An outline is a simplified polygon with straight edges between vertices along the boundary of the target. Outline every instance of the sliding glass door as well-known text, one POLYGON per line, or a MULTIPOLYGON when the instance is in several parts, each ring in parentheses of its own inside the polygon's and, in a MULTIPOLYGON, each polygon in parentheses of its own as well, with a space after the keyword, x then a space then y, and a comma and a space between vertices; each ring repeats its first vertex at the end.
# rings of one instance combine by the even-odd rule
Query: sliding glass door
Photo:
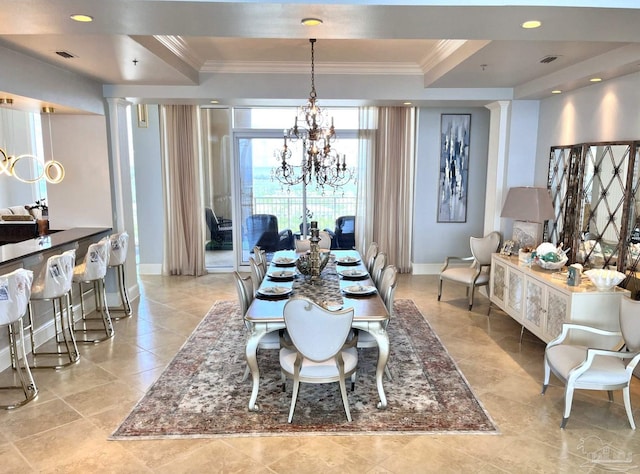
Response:
MULTIPOLYGON (((241 246, 240 265, 247 264, 254 246, 258 245, 267 251, 268 257, 277 250, 294 247, 294 240, 301 237, 303 219, 318 221, 319 228, 334 231, 336 219, 341 216, 355 216, 357 182, 352 181, 339 190, 318 188, 314 180, 306 186, 299 184, 292 186, 283 184, 273 177, 273 170, 279 163, 277 152, 283 145, 283 129, 292 125, 296 109, 234 109, 234 152, 238 162, 238 188, 236 194, 241 233, 241 246), (303 208, 305 200, 307 211, 303 208)), ((338 130, 339 139, 335 146, 341 154, 345 154, 348 166, 354 169, 357 163, 357 109, 345 109, 352 113, 342 113, 347 117, 352 116, 353 120, 343 125, 352 129, 338 130)), ((303 154, 301 141, 287 143, 292 152, 292 162, 297 165, 301 162, 303 154)), ((336 126, 343 123, 336 118, 336 126)))
POLYGON ((210 271, 227 270, 235 268, 234 246, 233 191, 233 169, 231 156, 231 141, 230 136, 231 124, 230 109, 208 108, 202 110, 203 162, 203 197, 205 212, 203 217, 206 221, 205 256, 205 267, 210 271))

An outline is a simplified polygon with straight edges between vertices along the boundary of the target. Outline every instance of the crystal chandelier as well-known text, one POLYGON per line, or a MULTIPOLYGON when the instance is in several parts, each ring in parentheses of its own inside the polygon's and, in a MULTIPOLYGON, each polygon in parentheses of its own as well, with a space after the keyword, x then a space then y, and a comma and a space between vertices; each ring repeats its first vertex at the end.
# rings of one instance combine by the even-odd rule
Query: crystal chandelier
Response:
POLYGON ((336 137, 333 118, 328 119, 325 113, 317 104, 317 94, 315 89, 314 72, 314 45, 317 39, 310 39, 311 49, 311 91, 307 104, 298 109, 293 127, 284 132, 284 146, 273 153, 280 164, 272 169, 272 179, 278 180, 281 184, 290 186, 302 183, 308 186, 314 179, 317 188, 324 193, 325 185, 334 188, 334 192, 355 178, 355 170, 346 166, 346 155, 337 153, 331 146, 335 141, 336 137), (302 143, 302 158, 300 164, 293 164, 291 160, 292 152, 287 142, 296 143, 300 139, 302 143), (297 125, 301 122, 302 126, 297 125))

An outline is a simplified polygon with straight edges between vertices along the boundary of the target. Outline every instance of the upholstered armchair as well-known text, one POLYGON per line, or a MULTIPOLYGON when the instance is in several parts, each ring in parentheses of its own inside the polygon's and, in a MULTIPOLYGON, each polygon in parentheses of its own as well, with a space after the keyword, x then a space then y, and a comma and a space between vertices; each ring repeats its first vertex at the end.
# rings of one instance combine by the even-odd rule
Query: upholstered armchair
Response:
POLYGON ((258 246, 267 252, 274 252, 279 250, 294 249, 294 239, 292 231, 288 228, 279 232, 277 216, 269 214, 254 214, 247 217, 246 222, 246 231, 249 247, 251 248, 258 246))
POLYGON ((495 231, 482 238, 470 237, 470 247, 472 255, 468 257, 460 257, 450 256, 446 257, 445 261, 440 274, 438 292, 438 302, 441 298, 443 282, 446 281, 464 285, 467 287, 467 293, 469 308, 469 312, 472 308, 474 299, 474 291, 476 287, 488 285, 490 276, 491 258, 491 254, 496 252, 499 246, 501 240, 501 236, 499 232, 495 231), (454 262, 469 262, 469 266, 449 266, 454 262))
POLYGON ((552 372, 565 386, 563 418, 560 427, 565 428, 571 411, 574 389, 601 390, 608 390, 609 401, 613 401, 613 390, 622 390, 624 404, 630 427, 635 430, 635 426, 630 396, 630 385, 633 372, 640 359, 640 321, 638 308, 640 304, 627 297, 622 297, 619 313, 621 332, 610 331, 574 324, 564 324, 560 336, 548 343, 545 352, 545 373, 542 394, 546 393, 552 372))
POLYGON ((227 250, 232 248, 232 221, 229 219, 219 219, 211 208, 205 208, 205 215, 206 221, 210 234, 210 240, 207 246, 207 250, 218 250, 225 249, 227 250))
POLYGON ((324 229, 331 234, 332 238, 331 244, 331 249, 347 249, 352 250, 355 246, 355 216, 339 216, 335 222, 335 230, 324 229))

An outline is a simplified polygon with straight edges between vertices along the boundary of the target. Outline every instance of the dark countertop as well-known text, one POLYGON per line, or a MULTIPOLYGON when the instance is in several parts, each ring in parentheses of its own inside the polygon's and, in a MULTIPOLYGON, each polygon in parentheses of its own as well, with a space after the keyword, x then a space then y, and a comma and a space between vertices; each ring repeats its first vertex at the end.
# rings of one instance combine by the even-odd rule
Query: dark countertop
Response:
POLYGON ((112 228, 73 228, 73 229, 58 231, 45 236, 5 245, 0 246, 0 265, 11 263, 42 252, 53 249, 90 237, 96 236, 103 233, 106 235, 111 232, 112 228))

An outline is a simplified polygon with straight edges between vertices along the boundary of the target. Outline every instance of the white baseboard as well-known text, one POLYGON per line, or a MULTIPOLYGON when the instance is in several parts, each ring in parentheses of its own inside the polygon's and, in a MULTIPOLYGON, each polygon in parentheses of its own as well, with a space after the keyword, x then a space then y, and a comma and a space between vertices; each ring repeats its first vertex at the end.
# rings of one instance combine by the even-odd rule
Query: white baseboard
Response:
MULTIPOLYGON (((417 275, 438 275, 440 274, 443 263, 434 263, 420 264, 412 263, 412 274, 417 275)), ((450 263, 448 267, 468 267, 470 263, 466 262, 460 262, 456 263, 450 263)))
POLYGON ((138 274, 145 275, 161 275, 162 273, 162 264, 139 264, 138 267, 138 274))

